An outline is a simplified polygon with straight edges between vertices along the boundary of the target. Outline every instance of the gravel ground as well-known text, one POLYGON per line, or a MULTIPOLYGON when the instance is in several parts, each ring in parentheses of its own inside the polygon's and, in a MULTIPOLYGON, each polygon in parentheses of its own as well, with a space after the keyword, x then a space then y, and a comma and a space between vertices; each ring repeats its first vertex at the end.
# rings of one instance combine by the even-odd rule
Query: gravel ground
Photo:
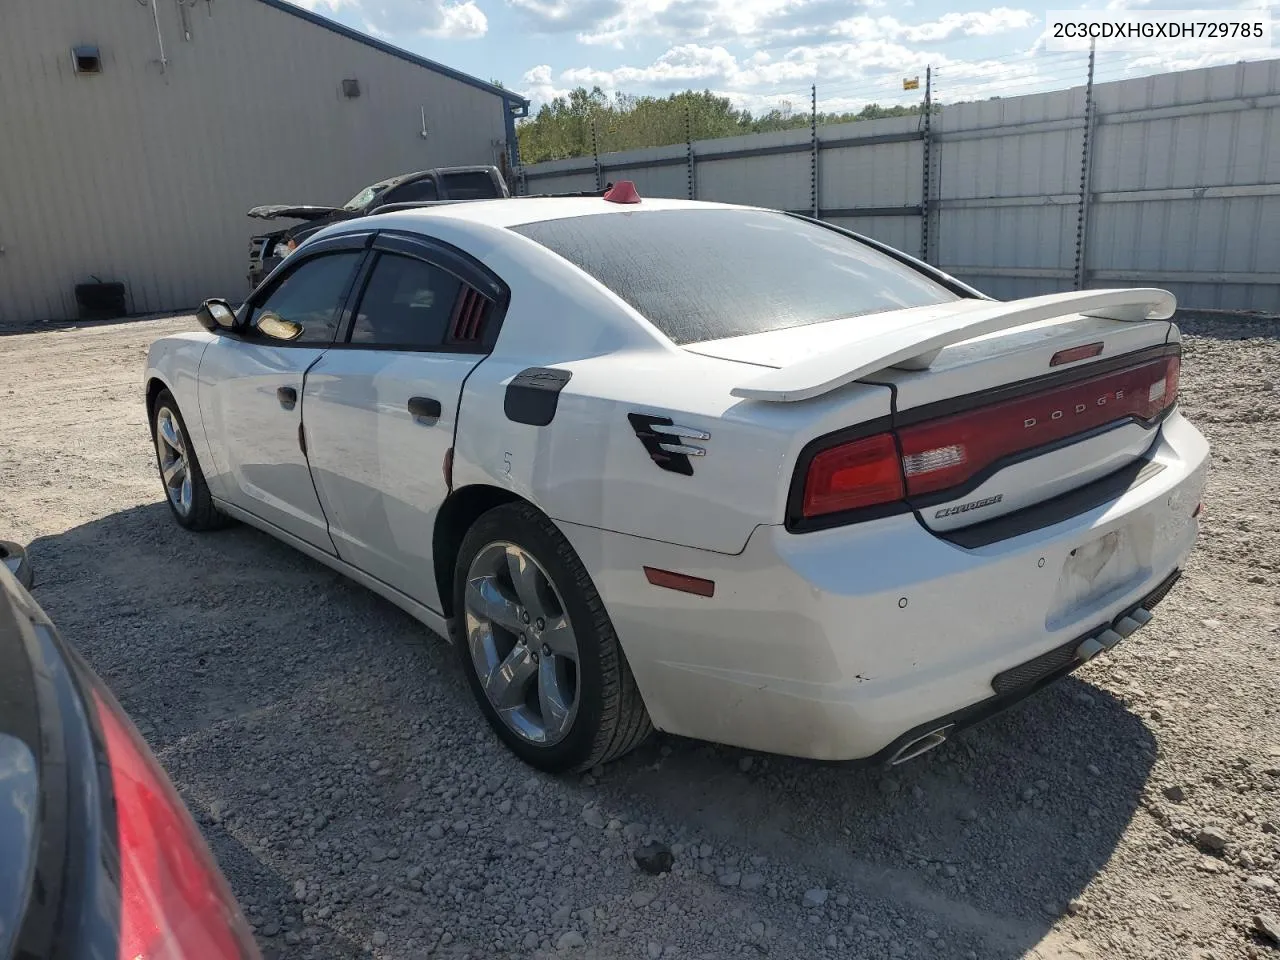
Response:
POLYGON ((565 780, 534 773, 500 747, 482 723, 448 647, 390 605, 250 528, 192 536, 173 523, 162 503, 140 395, 141 362, 152 338, 193 325, 186 317, 0 336, 0 535, 32 543, 39 601, 121 697, 196 812, 269 957, 842 957, 1229 958, 1280 954, 1255 928, 1255 914, 1280 914, 1280 721, 1276 700, 1280 585, 1280 321, 1188 319, 1183 405, 1215 444, 1203 539, 1183 581, 1144 632, 1025 705, 895 772, 833 768, 661 737, 608 768, 565 780), (656 878, 636 869, 632 853, 650 838, 670 845, 675 869, 656 878))

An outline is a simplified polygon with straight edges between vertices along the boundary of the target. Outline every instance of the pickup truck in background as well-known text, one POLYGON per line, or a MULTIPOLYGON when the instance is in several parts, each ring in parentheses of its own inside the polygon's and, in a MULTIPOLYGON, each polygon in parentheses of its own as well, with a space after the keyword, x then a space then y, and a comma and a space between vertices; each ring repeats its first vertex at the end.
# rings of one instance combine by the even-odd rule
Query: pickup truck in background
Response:
POLYGON ((333 223, 371 214, 390 204, 453 200, 501 199, 511 194, 500 170, 492 165, 435 168, 401 175, 366 186, 346 203, 340 206, 274 204, 256 207, 247 212, 249 217, 264 220, 295 220, 303 222, 269 234, 252 237, 250 243, 248 279, 252 290, 297 246, 310 236, 333 223))

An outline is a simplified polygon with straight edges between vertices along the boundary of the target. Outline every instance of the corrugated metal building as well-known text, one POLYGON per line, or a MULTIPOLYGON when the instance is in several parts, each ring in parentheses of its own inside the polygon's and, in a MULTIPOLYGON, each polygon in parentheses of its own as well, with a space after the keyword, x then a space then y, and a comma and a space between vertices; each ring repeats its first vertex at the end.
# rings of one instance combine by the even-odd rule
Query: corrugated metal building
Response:
POLYGON ((527 102, 511 92, 370 38, 279 0, 6 0, 0 10, 0 326, 76 316, 75 285, 95 279, 126 284, 130 313, 187 308, 212 295, 243 296, 249 237, 264 225, 245 216, 247 209, 263 203, 343 203, 368 183, 409 171, 444 165, 494 163, 505 153, 514 161, 514 119, 527 111, 527 102))

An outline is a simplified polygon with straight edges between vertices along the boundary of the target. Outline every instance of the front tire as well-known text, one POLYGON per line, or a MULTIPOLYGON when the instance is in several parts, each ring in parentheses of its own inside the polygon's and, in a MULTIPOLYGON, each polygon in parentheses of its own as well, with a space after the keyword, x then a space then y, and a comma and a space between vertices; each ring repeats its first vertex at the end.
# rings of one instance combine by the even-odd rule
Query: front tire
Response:
POLYGON ((179 524, 192 531, 212 530, 226 526, 229 520, 214 504, 195 452, 190 442, 188 430, 172 394, 166 388, 157 396, 152 413, 152 430, 156 450, 157 464, 168 505, 179 524))
POLYGON ((604 605, 580 559, 554 523, 527 503, 512 503, 488 511, 475 522, 463 540, 454 572, 454 638, 465 674, 483 714, 499 737, 525 762, 549 772, 580 771, 621 756, 638 746, 652 731, 650 720, 604 605))

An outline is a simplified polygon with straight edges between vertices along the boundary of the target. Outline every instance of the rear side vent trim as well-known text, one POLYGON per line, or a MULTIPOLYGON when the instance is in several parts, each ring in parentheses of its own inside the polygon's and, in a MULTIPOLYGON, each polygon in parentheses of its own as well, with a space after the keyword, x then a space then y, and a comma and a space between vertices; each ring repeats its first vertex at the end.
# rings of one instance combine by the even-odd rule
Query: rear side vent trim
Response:
POLYGON ((450 325, 449 342, 456 344, 468 344, 481 342, 491 301, 482 294, 470 287, 464 287, 461 292, 455 305, 450 325))

